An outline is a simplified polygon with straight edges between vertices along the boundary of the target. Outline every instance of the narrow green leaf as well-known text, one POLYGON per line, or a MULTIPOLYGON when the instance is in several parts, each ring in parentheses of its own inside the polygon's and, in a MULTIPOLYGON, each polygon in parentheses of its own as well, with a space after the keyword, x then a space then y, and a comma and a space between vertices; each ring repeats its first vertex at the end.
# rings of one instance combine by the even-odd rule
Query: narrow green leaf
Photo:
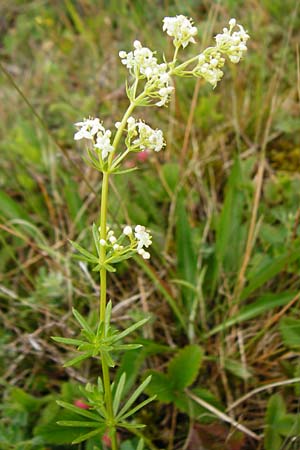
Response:
POLYGON ((133 168, 122 170, 114 170, 112 173, 116 174, 114 175, 125 174, 138 170, 138 167, 133 167, 133 168))
POLYGON ((112 265, 105 263, 104 263, 103 267, 105 267, 105 269, 109 272, 114 273, 112 272, 116 272, 116 270, 112 265))
POLYGON ((52 337, 50 338, 56 342, 57 342, 65 344, 73 345, 77 346, 87 343, 84 341, 70 338, 58 337, 52 337))
POLYGON ((243 219, 245 203, 245 198, 243 182, 243 175, 240 158, 236 156, 225 190, 225 197, 221 213, 217 224, 216 235, 216 243, 215 247, 216 255, 216 264, 212 282, 213 291, 215 288, 216 282, 219 276, 220 271, 224 271, 228 273, 234 273, 239 266, 242 249, 243 238, 243 219))
POLYGON ((276 258, 271 260, 264 268, 259 270, 259 272, 253 274, 248 284, 241 294, 241 300, 246 299, 253 292, 275 276, 288 265, 299 259, 300 259, 300 246, 299 241, 295 241, 292 248, 289 248, 286 253, 276 258))
POLYGON ((149 321, 149 318, 145 318, 132 325, 128 328, 122 332, 117 334, 116 337, 111 341, 114 342, 118 341, 122 339, 126 336, 131 333, 138 328, 142 326, 147 322, 149 321))
POLYGON ((98 229, 95 223, 93 223, 92 230, 95 246, 99 257, 100 254, 100 244, 99 240, 100 238, 98 229))
POLYGON ((84 441, 101 433, 104 433, 105 429, 105 426, 104 426, 100 428, 102 429, 94 430, 86 434, 82 435, 78 438, 73 441, 72 444, 76 444, 80 443, 84 441))
POLYGON ((128 350, 133 350, 138 349, 144 346, 141 345, 143 344, 124 344, 122 345, 114 345, 114 350, 121 350, 119 351, 128 350))
MULTIPOLYGON (((177 258, 177 269, 180 279, 194 286, 196 285, 197 261, 196 249, 193 240, 193 235, 186 210, 183 192, 178 197, 177 209, 176 232, 177 258)), ((182 292, 184 302, 188 312, 190 312, 195 294, 192 290, 186 289, 183 285, 182 292)))
POLYGON ((65 367, 69 367, 74 365, 94 355, 92 351, 90 351, 76 357, 66 362, 63 366, 65 367))
POLYGON ((121 416, 121 419, 124 420, 128 417, 134 414, 139 410, 141 409, 148 404, 156 399, 158 397, 155 395, 151 397, 150 397, 144 401, 139 404, 135 407, 127 412, 121 416))
POLYGON ((281 293, 275 293, 277 294, 268 293, 264 295, 257 300, 248 304, 247 306, 242 307, 237 315, 225 321, 221 324, 217 326, 207 333, 206 337, 209 337, 234 325, 254 318, 262 314, 275 308, 276 307, 283 306, 293 299, 297 293, 295 292, 283 292, 281 293))
POLYGON ((181 390, 191 385, 195 380, 198 374, 202 361, 203 356, 203 352, 202 348, 197 345, 189 345, 179 351, 175 357, 170 361, 168 368, 168 373, 171 383, 175 390, 181 390))
POLYGON ((86 250, 77 243, 71 240, 69 241, 76 250, 87 258, 96 263, 98 263, 98 258, 94 255, 88 251, 86 250))
POLYGON ((247 380, 253 376, 250 370, 241 363, 241 362, 226 358, 224 362, 224 366, 226 370, 230 372, 236 376, 242 379, 247 380))
POLYGON ((116 416, 119 408, 122 397, 123 392, 125 383, 126 381, 126 373, 123 373, 121 376, 117 386, 116 391, 114 395, 113 406, 114 415, 116 416))
POLYGON ((136 450, 144 450, 144 440, 141 438, 139 441, 138 445, 136 450))
POLYGON ((105 336, 107 336, 108 331, 110 327, 110 319, 111 317, 112 303, 110 299, 106 306, 105 311, 105 336))
POLYGON ((131 406, 136 400, 139 396, 146 388, 149 384, 151 380, 151 375, 147 377, 140 386, 136 389, 132 395, 127 401, 121 410, 118 415, 118 417, 122 417, 131 406))
POLYGON ((72 421, 68 420, 63 420, 65 421, 58 421, 57 424, 61 426, 76 427, 99 428, 99 422, 85 421, 75 421, 77 420, 72 421))
POLYGON ((99 419, 101 420, 100 416, 94 413, 87 410, 85 410, 81 408, 79 408, 69 403, 62 401, 59 400, 55 402, 60 406, 72 412, 74 412, 79 415, 86 417, 95 421, 99 421, 99 419))
POLYGON ((89 336, 93 337, 94 335, 94 333, 92 329, 87 322, 79 312, 74 308, 72 308, 72 311, 74 316, 83 329, 86 331, 89 336))
POLYGON ((25 204, 27 203, 18 201, 18 202, 14 200, 2 190, 1 192, 0 190, 0 197, 1 211, 4 216, 10 219, 21 218, 30 222, 30 218, 28 214, 25 210, 21 205, 27 205, 25 204))
POLYGON ((280 324, 280 330, 283 341, 285 345, 289 348, 300 348, 300 320, 290 317, 285 317, 281 319, 280 324))

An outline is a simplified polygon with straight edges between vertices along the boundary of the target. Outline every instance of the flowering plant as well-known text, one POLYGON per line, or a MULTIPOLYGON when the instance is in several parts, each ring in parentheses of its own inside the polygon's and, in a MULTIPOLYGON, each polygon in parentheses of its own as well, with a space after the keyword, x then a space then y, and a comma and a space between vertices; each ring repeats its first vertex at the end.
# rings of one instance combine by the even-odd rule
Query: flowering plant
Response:
MULTIPOLYGON (((131 51, 120 51, 119 55, 122 63, 130 72, 126 87, 129 105, 122 119, 115 124, 115 132, 106 129, 99 118, 89 118, 75 124, 78 129, 74 137, 76 141, 84 139, 88 144, 87 150, 89 163, 103 174, 101 196, 100 224, 92 226, 92 234, 97 254, 89 252, 74 241, 73 246, 79 253, 79 258, 93 265, 93 270, 100 272, 99 320, 95 331, 78 311, 73 310, 74 315, 82 329, 80 338, 74 339, 59 337, 53 338, 58 342, 76 346, 81 354, 64 365, 69 366, 90 357, 100 359, 103 372, 96 385, 89 384, 81 390, 87 401, 88 408, 84 409, 64 402, 59 402, 61 406, 84 417, 85 421, 77 420, 59 422, 63 426, 84 427, 92 429, 77 438, 73 443, 78 443, 97 435, 109 434, 113 450, 118 449, 117 429, 122 428, 140 435, 138 429, 144 426, 128 418, 156 397, 151 397, 134 406, 135 402, 150 382, 150 377, 146 378, 127 401, 123 399, 123 392, 127 374, 122 375, 117 383, 111 383, 109 369, 115 365, 114 356, 116 352, 129 350, 140 346, 123 343, 123 339, 133 331, 144 325, 147 319, 143 319, 120 332, 112 328, 110 322, 112 303, 107 301, 107 272, 116 272, 116 264, 137 254, 146 259, 150 258, 149 248, 152 242, 150 232, 142 225, 126 225, 118 236, 107 224, 109 177, 113 174, 121 174, 133 169, 122 170, 122 162, 131 152, 141 152, 146 149, 156 152, 161 151, 166 144, 161 130, 154 130, 147 124, 133 117, 132 113, 137 107, 155 105, 159 107, 167 105, 174 90, 172 83, 172 76, 187 77, 201 77, 214 87, 222 79, 226 55, 232 63, 238 63, 247 50, 246 44, 249 37, 243 27, 237 24, 235 19, 229 20, 229 27, 215 37, 215 46, 210 47, 183 62, 177 62, 180 49, 196 43, 195 38, 197 30, 191 19, 179 15, 175 17, 165 17, 163 21, 163 29, 173 40, 175 51, 171 62, 159 62, 157 54, 136 40, 131 51)), ((143 449, 142 439, 137 448, 143 449)))

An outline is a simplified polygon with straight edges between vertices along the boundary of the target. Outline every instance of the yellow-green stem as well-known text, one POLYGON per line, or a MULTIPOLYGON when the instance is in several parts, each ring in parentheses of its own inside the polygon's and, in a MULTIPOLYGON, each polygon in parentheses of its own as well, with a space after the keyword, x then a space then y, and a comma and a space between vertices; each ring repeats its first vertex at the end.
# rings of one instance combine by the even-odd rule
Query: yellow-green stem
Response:
MULTIPOLYGON (((116 429, 114 423, 114 419, 113 404, 111 388, 109 372, 109 368, 105 358, 102 358, 102 369, 104 392, 105 401, 109 420, 109 427, 111 434, 111 438, 112 450, 117 450, 118 448, 116 429)), ((100 272, 100 303, 99 307, 100 317, 99 315, 100 323, 105 321, 105 317, 107 297, 107 270, 103 265, 106 259, 106 249, 105 245, 101 245, 100 250, 99 262, 101 267, 100 272)), ((109 172, 104 172, 103 176, 101 194, 100 226, 100 240, 106 241, 107 237, 107 218, 108 200, 109 178, 109 172)), ((127 110, 124 115, 113 142, 114 151, 110 155, 108 162, 108 168, 111 167, 114 155, 129 117, 136 105, 135 102, 131 102, 127 110)))

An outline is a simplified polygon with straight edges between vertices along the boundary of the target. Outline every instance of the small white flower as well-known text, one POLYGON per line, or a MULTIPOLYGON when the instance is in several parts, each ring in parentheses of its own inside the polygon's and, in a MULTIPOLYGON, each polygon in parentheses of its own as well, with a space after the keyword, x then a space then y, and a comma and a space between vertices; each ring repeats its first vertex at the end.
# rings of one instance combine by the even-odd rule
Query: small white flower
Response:
POLYGON ((166 87, 164 87, 159 90, 158 93, 160 97, 161 98, 159 102, 156 103, 157 106, 162 106, 166 105, 166 104, 169 100, 170 95, 174 89, 174 87, 170 86, 166 87))
POLYGON ((118 250, 122 247, 118 244, 114 244, 113 247, 113 249, 117 251, 118 250))
POLYGON ((113 151, 114 149, 110 142, 111 132, 110 130, 104 130, 104 132, 99 132, 97 135, 96 143, 94 146, 100 150, 102 155, 102 159, 106 159, 109 153, 113 151))
POLYGON ((111 235, 109 238, 109 240, 111 244, 115 244, 117 240, 115 236, 111 235))
POLYGON ((138 254, 140 254, 143 258, 144 259, 150 259, 150 255, 151 256, 149 252, 145 251, 144 249, 140 249, 139 251, 138 249, 138 254))
POLYGON ((165 17, 163 20, 163 31, 166 31, 168 35, 174 38, 174 43, 175 47, 183 46, 181 47, 185 48, 190 42, 195 43, 194 37, 197 33, 197 28, 192 24, 192 20, 182 15, 179 15, 175 17, 165 17))
POLYGON ((74 140, 79 140, 84 138, 87 139, 93 139, 95 135, 99 132, 103 132, 104 128, 99 119, 100 118, 91 118, 83 120, 82 122, 80 122, 75 123, 75 127, 81 128, 76 132, 74 136, 74 140))
POLYGON ((106 246, 107 245, 106 240, 102 239, 100 239, 100 245, 102 246, 106 246))
POLYGON ((123 232, 124 235, 128 236, 132 235, 132 227, 127 225, 127 226, 124 227, 123 232))
POLYGON ((152 238, 151 236, 144 226, 138 225, 135 228, 135 237, 137 240, 137 249, 138 251, 144 247, 149 247, 152 243, 152 238))
POLYGON ((236 19, 235 18, 231 18, 229 21, 229 23, 230 27, 234 27, 236 24, 236 19))
POLYGON ((115 128, 118 129, 119 129, 119 128, 121 124, 122 123, 118 121, 118 122, 115 123, 115 128))

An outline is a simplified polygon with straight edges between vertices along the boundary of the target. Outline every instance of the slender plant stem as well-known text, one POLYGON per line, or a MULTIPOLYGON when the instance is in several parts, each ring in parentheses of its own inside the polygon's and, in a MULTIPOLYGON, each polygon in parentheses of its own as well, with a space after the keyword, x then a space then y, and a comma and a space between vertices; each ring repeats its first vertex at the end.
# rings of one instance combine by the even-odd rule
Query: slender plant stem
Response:
MULTIPOLYGON (((102 357, 101 359, 102 365, 102 370, 105 401, 108 415, 112 450, 118 450, 118 445, 113 408, 113 404, 110 380, 109 369, 106 359, 102 357)), ((105 321, 105 317, 107 297, 107 271, 104 265, 106 258, 106 249, 105 245, 101 245, 99 258, 100 268, 100 294, 99 317, 100 323, 105 321)), ((108 203, 109 181, 109 169, 108 171, 103 173, 102 187, 101 192, 100 223, 100 240, 106 241, 107 235, 107 215, 108 203)), ((113 143, 114 150, 111 153, 108 160, 108 169, 112 164, 113 158, 120 140, 128 118, 136 106, 136 102, 131 102, 126 111, 116 134, 113 143)))

